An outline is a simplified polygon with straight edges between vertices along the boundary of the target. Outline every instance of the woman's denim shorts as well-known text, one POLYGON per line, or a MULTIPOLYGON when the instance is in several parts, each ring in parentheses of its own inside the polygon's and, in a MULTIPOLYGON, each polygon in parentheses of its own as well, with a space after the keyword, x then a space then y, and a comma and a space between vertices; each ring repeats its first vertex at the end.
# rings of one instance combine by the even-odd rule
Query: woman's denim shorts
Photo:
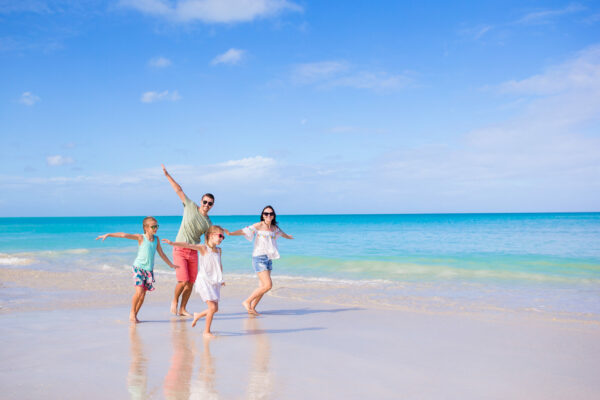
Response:
POLYGON ((255 271, 256 273, 268 270, 271 271, 272 269, 272 260, 267 257, 269 256, 265 255, 262 255, 258 256, 252 257, 252 264, 255 271))

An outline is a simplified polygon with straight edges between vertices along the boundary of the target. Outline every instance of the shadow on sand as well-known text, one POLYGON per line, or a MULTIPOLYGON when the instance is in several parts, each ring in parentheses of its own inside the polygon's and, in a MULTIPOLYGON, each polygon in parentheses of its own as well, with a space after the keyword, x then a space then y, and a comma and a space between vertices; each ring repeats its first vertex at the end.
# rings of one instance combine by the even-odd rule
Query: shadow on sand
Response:
POLYGON ((218 331, 217 337, 234 336, 248 336, 255 335, 272 334, 291 333, 307 331, 314 331, 323 330, 326 328, 320 327, 310 327, 306 328, 286 329, 255 329, 247 330, 244 332, 234 332, 218 331))
POLYGON ((323 309, 302 308, 296 309, 276 310, 262 311, 261 314, 264 315, 304 315, 320 313, 335 313, 347 311, 359 311, 365 309, 358 307, 352 307, 350 308, 323 309))

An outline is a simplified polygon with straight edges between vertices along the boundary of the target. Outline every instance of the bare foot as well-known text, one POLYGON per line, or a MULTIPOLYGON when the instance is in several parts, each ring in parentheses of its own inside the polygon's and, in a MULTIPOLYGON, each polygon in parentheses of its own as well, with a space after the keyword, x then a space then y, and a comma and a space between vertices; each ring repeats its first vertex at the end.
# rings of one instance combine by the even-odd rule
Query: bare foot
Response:
POLYGON ((196 327, 195 326, 197 322, 202 316, 202 314, 200 313, 194 313, 194 318, 192 323, 192 327, 196 327))
POLYGON ((211 339, 216 337, 215 335, 210 332, 204 332, 203 335, 204 338, 207 339, 211 339))
POLYGON ((192 313, 191 315, 187 310, 183 309, 181 311, 180 309, 179 316, 189 317, 192 317, 192 313))
POLYGON ((139 320, 135 315, 131 314, 130 313, 129 321, 132 322, 137 323, 141 322, 139 320))
POLYGON ((257 315, 259 314, 253 309, 248 301, 243 301, 242 304, 248 313, 248 314, 257 315))
POLYGON ((171 306, 170 312, 174 315, 177 315, 177 308, 178 302, 176 301, 172 301, 171 306))

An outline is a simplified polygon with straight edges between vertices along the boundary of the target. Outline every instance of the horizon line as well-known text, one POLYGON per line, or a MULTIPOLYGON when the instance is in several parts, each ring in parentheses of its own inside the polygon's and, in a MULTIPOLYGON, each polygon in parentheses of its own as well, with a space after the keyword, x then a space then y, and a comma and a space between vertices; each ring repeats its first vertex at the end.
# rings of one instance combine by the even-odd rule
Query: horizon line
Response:
MULTIPOLYGON (((496 215, 519 214, 589 214, 600 213, 600 211, 522 211, 518 212, 426 212, 404 213, 338 213, 334 214, 324 213, 298 214, 276 214, 279 216, 357 216, 380 215, 496 215)), ((146 217, 146 215, 138 214, 140 215, 71 215, 49 216, 0 216, 0 218, 107 218, 130 217, 146 217)), ((256 216, 260 214, 213 214, 208 217, 237 217, 256 216)), ((156 217, 181 217, 183 214, 165 215, 161 215, 155 214, 156 217)))

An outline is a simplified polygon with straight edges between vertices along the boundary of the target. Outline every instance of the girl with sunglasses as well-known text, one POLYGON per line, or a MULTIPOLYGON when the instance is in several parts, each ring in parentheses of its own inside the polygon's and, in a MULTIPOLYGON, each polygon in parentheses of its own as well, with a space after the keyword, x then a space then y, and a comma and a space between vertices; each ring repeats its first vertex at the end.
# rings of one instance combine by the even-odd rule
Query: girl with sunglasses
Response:
POLYGON ((254 240, 254 249, 252 255, 252 261, 253 267, 259 278, 259 287, 253 291, 249 297, 242 303, 249 314, 258 315, 256 307, 265 293, 269 291, 272 287, 271 273, 272 267, 272 260, 280 258, 277 246, 277 237, 283 237, 287 239, 293 239, 293 237, 283 232, 278 226, 276 219, 276 214, 272 206, 268 205, 262 210, 259 222, 242 229, 233 232, 225 231, 228 235, 235 236, 243 235, 250 241, 254 240))
MULTIPOLYGON (((191 245, 195 245, 199 243, 202 235, 207 231, 212 224, 208 214, 214 203, 214 196, 209 193, 203 194, 200 207, 183 192, 181 187, 170 175, 167 171, 164 165, 162 165, 163 172, 178 196, 182 202, 184 207, 182 221, 176 238, 176 242, 184 242, 191 245)), ((173 259, 175 263, 181 267, 176 270, 177 283, 174 292, 174 297, 171 304, 171 313, 177 315, 189 317, 192 315, 186 310, 186 307, 195 281, 198 273, 198 255, 196 250, 186 248, 174 247, 173 252, 173 259)))
POLYGON ((132 298, 132 305, 129 320, 136 323, 140 322, 137 317, 139 311, 144 301, 146 292, 155 290, 153 284, 155 281, 153 271, 155 253, 157 252, 167 265, 177 270, 178 266, 172 263, 163 251, 159 242, 159 238, 155 234, 159 226, 155 217, 146 217, 143 221, 143 234, 129 234, 121 232, 115 233, 108 233, 97 237, 96 240, 100 239, 104 240, 108 237, 124 238, 138 241, 139 246, 137 256, 133 263, 133 277, 136 290, 132 298))
POLYGON ((198 275, 195 282, 195 289, 202 299, 207 305, 207 309, 200 313, 194 313, 194 318, 192 324, 193 328, 201 317, 206 317, 205 329, 203 335, 204 337, 209 338, 215 337, 210 330, 214 314, 218 311, 218 304, 220 297, 220 288, 225 285, 222 273, 221 252, 221 248, 217 246, 225 239, 223 227, 212 225, 205 234, 205 245, 193 245, 183 242, 173 242, 167 239, 162 241, 175 247, 184 248, 200 252, 198 275))

